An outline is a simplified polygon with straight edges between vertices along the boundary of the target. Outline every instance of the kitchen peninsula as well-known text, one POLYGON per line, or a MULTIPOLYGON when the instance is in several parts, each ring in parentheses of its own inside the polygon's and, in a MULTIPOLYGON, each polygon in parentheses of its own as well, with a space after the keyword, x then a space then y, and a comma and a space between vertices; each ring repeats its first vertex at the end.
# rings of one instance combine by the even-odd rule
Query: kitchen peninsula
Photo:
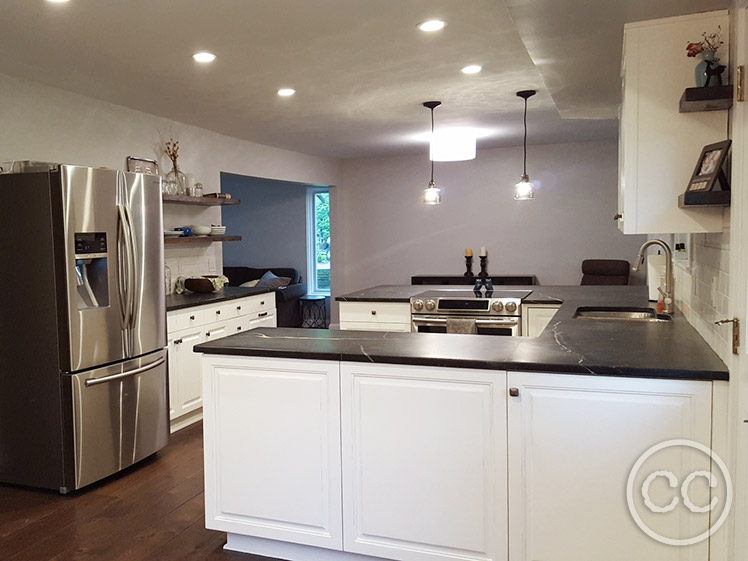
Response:
MULTIPOLYGON (((195 347, 204 354, 206 527, 228 532, 227 548, 286 559, 361 559, 361 555, 406 561, 448 558, 466 560, 586 559, 705 560, 719 552, 718 538, 693 544, 685 550, 662 545, 637 528, 626 505, 626 481, 635 462, 649 447, 676 437, 719 448, 723 438, 727 368, 680 315, 665 323, 575 319, 576 309, 586 306, 648 306, 645 287, 543 287, 535 287, 523 302, 562 304, 552 322, 538 338, 325 330, 259 329, 195 347)), ((428 287, 380 287, 340 298, 402 302, 428 287)), ((682 535, 705 521, 678 515, 668 522, 671 535, 682 535)), ((710 458, 687 458, 688 466, 708 471, 710 458)))

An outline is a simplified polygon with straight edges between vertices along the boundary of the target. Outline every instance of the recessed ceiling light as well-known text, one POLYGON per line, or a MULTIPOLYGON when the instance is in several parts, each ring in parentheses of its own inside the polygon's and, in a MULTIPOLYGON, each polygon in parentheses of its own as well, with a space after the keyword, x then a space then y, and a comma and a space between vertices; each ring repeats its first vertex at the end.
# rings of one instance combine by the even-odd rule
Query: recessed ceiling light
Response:
POLYGON ((288 88, 282 88, 284 89, 279 89, 277 92, 279 96, 288 97, 293 95, 296 93, 294 89, 288 88))
POLYGON ((444 28, 446 24, 444 21, 438 20, 429 20, 419 24, 417 27, 421 30, 427 32, 431 32, 440 30, 444 28))
POLYGON ((205 63, 211 62, 215 60, 216 55, 208 52, 198 52, 193 55, 193 59, 198 62, 205 63))
POLYGON ((479 73, 482 69, 483 68, 479 65, 469 65, 464 67, 461 71, 466 74, 474 74, 479 73))

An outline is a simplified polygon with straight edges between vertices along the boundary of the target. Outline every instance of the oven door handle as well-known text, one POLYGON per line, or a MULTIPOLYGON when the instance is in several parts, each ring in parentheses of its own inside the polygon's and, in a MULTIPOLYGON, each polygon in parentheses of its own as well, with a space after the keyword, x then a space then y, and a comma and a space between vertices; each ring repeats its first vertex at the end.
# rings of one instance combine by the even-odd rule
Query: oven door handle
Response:
POLYGON ((412 319, 413 323, 432 324, 436 323, 437 324, 447 324, 447 318, 439 317, 431 317, 417 316, 413 316, 412 319))
POLYGON ((518 324, 518 319, 508 319, 476 319, 475 321, 476 325, 481 326, 510 326, 518 324))

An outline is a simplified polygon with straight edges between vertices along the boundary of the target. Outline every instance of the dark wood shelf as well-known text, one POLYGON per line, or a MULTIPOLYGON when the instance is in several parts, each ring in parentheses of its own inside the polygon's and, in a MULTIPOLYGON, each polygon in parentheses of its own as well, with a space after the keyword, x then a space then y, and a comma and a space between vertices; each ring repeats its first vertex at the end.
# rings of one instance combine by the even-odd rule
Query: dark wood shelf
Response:
POLYGON ((206 236, 200 236, 180 237, 164 238, 164 245, 189 245, 194 244, 222 242, 241 241, 243 237, 235 235, 210 235, 206 236))
POLYGON ((214 206, 235 205, 240 204, 241 200, 237 199, 216 198, 210 197, 195 197, 179 195, 173 195, 163 194, 163 203, 170 203, 205 206, 214 206))
POLYGON ((733 85, 725 85, 723 86, 700 87, 686 88, 680 100, 679 107, 679 113, 712 111, 729 109, 733 103, 733 85))

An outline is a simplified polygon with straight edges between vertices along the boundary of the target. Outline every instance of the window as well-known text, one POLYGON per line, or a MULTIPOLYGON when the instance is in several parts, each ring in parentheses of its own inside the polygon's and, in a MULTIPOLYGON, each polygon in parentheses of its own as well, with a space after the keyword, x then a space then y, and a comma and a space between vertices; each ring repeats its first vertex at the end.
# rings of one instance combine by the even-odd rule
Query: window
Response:
POLYGON ((307 248, 308 290, 310 294, 330 295, 330 229, 329 206, 329 188, 322 188, 314 187, 307 190, 307 248))

